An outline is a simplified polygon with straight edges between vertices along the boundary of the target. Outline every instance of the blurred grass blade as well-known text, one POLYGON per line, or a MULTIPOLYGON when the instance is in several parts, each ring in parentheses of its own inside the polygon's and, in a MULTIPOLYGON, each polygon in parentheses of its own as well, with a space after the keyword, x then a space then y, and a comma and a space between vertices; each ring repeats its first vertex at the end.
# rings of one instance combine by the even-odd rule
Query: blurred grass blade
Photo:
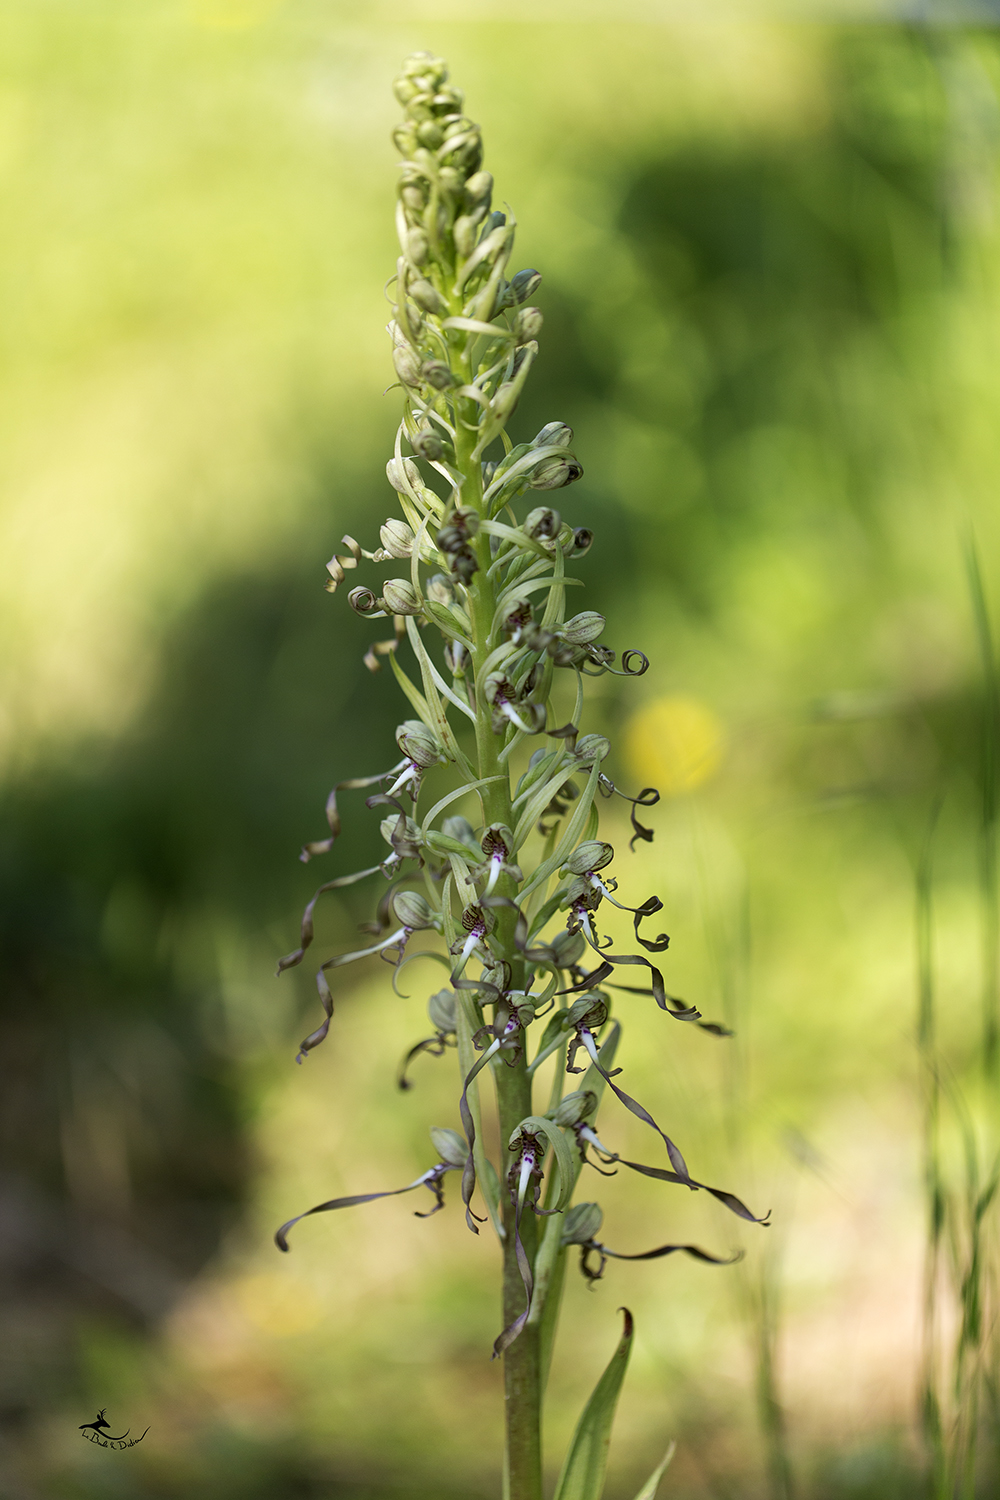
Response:
POLYGON ((603 1492, 611 1430, 616 1406, 629 1358, 633 1333, 633 1320, 630 1310, 623 1308, 624 1328, 621 1340, 585 1408, 577 1427, 557 1484, 554 1500, 599 1500, 603 1492))
POLYGON ((676 1442, 672 1440, 661 1463, 654 1471, 635 1497, 635 1500, 655 1500, 656 1493, 661 1479, 665 1471, 671 1462, 676 1450, 676 1442))

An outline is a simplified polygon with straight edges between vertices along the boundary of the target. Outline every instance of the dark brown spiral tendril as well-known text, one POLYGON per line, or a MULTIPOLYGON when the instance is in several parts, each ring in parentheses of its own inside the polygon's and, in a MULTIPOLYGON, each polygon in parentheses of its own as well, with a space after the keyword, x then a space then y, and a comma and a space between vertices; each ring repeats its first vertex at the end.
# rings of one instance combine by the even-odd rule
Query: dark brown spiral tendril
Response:
POLYGON ((645 788, 635 797, 630 797, 619 789, 609 777, 599 773, 599 788, 604 796, 618 795, 632 804, 630 819, 634 832, 629 845, 631 851, 637 839, 651 843, 654 838, 654 831, 640 824, 636 816, 637 806, 652 807, 660 801, 660 792, 654 787, 645 788))
POLYGON ((649 669, 649 660, 643 652, 635 648, 628 648, 621 654, 621 668, 626 675, 635 676, 642 676, 649 669), (641 665, 633 668, 630 664, 632 659, 638 657, 641 665))

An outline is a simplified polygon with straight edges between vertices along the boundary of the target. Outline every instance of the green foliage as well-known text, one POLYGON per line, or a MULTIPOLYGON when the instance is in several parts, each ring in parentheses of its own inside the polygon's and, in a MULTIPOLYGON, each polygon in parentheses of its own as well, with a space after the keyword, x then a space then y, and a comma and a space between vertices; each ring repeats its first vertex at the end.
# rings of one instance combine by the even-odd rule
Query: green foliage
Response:
MULTIPOLYGON (((621 1339, 591 1396, 579 1420, 556 1486, 555 1500, 602 1500, 612 1426, 618 1399, 630 1356, 633 1336, 632 1315, 624 1308, 624 1329, 621 1339)), ((656 1484, 666 1465, 666 1461, 644 1488, 637 1499, 655 1494, 656 1484)))
POLYGON ((672 1441, 663 1459, 637 1494, 634 1500, 655 1500, 661 1479, 672 1460, 676 1451, 676 1443, 672 1441))

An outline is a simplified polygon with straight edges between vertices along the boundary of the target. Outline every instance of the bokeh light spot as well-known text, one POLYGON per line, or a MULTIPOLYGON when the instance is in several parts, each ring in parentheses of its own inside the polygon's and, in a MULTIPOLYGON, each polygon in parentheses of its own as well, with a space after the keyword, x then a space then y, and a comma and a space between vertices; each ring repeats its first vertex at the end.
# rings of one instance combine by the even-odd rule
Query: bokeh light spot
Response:
POLYGON ((626 751, 633 770, 644 784, 653 784, 666 796, 678 796, 691 792, 708 781, 717 771, 723 758, 725 743, 723 726, 717 715, 701 700, 687 695, 667 695, 652 701, 633 715, 626 733, 626 751))

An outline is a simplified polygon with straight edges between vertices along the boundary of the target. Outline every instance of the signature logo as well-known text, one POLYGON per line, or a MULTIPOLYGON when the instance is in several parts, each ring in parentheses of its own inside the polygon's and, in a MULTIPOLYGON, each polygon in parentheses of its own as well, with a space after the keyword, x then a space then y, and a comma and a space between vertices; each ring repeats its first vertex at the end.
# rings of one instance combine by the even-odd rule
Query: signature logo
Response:
POLYGON ((103 1447, 121 1449, 132 1447, 141 1442, 149 1430, 148 1426, 140 1437, 129 1437, 130 1429, 126 1430, 123 1434, 115 1436, 110 1433, 111 1424, 106 1420, 105 1413, 106 1409, 102 1409, 91 1423, 81 1424, 79 1429, 86 1440, 103 1447))

